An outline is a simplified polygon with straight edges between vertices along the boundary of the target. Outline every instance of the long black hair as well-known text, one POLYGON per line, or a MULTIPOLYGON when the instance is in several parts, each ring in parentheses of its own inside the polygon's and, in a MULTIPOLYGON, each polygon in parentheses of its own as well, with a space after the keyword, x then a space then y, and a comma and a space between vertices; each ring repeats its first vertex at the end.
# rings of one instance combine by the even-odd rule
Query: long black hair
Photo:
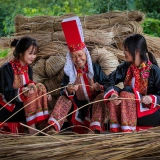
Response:
POLYGON ((138 34, 133 34, 129 36, 124 40, 123 45, 124 45, 124 49, 129 51, 132 56, 134 61, 135 61, 135 55, 136 51, 139 51, 140 53, 140 57, 142 61, 148 61, 148 58, 149 56, 149 60, 154 64, 157 66, 158 66, 157 62, 154 56, 151 52, 149 52, 147 48, 147 44, 145 39, 142 35, 138 34), (145 53, 148 53, 148 57, 147 57, 147 54, 145 53))
POLYGON ((14 39, 11 43, 11 47, 15 47, 15 51, 14 49, 13 54, 16 59, 20 59, 20 54, 22 54, 24 56, 25 51, 31 46, 35 47, 37 51, 38 49, 38 45, 35 39, 27 36, 25 36, 18 40, 19 39, 14 39))

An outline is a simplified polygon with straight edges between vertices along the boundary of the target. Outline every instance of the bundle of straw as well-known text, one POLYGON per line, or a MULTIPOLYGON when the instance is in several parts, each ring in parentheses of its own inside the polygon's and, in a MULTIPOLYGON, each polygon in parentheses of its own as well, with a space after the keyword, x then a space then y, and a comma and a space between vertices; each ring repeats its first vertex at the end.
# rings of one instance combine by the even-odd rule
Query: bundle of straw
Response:
POLYGON ((62 81, 64 74, 64 69, 63 69, 58 73, 57 78, 57 79, 59 82, 63 82, 62 81))
MULTIPOLYGON (((139 23, 140 23, 144 20, 144 16, 145 17, 143 13, 138 11, 132 11, 128 12, 109 12, 101 14, 94 15, 88 16, 81 16, 80 19, 82 23, 83 28, 92 29, 100 29, 107 28, 112 26, 116 23, 121 23, 125 21, 135 21, 139 23), (95 22, 96 20, 96 24, 95 22)), ((74 14, 68 14, 61 16, 57 17, 53 16, 40 16, 29 18, 22 15, 17 15, 15 19, 16 33, 26 30, 28 30, 32 32, 37 30, 50 31, 60 31, 62 30, 61 25, 62 20, 65 18, 75 16, 74 14)))
POLYGON ((46 61, 46 65, 45 69, 47 74, 50 78, 58 74, 58 73, 63 67, 65 63, 65 58, 60 55, 55 55, 57 56, 50 56, 46 61))
POLYGON ((0 151, 1 152, 0 157, 1 160, 6 160, 10 159, 17 160, 39 159, 43 159, 50 160, 54 159, 57 160, 63 159, 68 160, 73 160, 77 159, 82 160, 90 160, 94 159, 101 160, 106 159, 110 160, 133 159, 137 160, 144 159, 160 159, 160 145, 159 141, 160 133, 159 134, 160 128, 158 127, 150 130, 137 133, 128 133, 108 134, 94 135, 96 134, 74 135, 64 135, 44 136, 39 137, 33 136, 18 136, 0 135, 0 140, 1 144, 0 151))
POLYGON ((48 57, 53 55, 57 56, 55 55, 60 55, 61 57, 65 57, 68 51, 68 47, 59 41, 52 41, 54 42, 50 42, 45 45, 39 47, 39 52, 37 56, 40 57, 44 57, 42 58, 48 57))
MULTIPOLYGON (((56 77, 54 77, 54 78, 46 80, 45 80, 44 84, 49 92, 50 91, 51 91, 56 89, 60 87, 60 82, 58 82, 56 77)), ((56 91, 51 93, 52 96, 59 96, 60 94, 60 90, 58 90, 56 91)))
POLYGON ((116 69, 116 68, 119 64, 117 57, 111 52, 108 51, 104 48, 96 48, 97 49, 94 49, 91 51, 91 55, 92 59, 97 59, 94 57, 98 57, 97 61, 100 65, 102 68, 102 69, 106 75, 107 75, 116 69))
POLYGON ((46 77, 47 75, 45 70, 45 66, 46 60, 41 58, 41 59, 38 60, 32 68, 33 68, 33 73, 40 75, 42 77, 46 77))

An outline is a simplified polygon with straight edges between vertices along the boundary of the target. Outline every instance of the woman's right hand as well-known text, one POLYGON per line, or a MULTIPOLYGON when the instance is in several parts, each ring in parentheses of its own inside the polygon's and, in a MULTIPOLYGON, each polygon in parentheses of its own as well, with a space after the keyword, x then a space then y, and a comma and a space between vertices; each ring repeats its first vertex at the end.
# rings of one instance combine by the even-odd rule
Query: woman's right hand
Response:
POLYGON ((71 94, 76 91, 78 90, 78 85, 70 84, 68 84, 67 88, 66 88, 68 93, 71 94))
POLYGON ((113 93, 110 98, 111 99, 114 99, 110 101, 112 101, 112 103, 114 103, 115 105, 119 105, 121 102, 121 100, 117 99, 118 97, 119 96, 115 93, 113 93))
POLYGON ((28 96, 34 93, 34 91, 36 87, 37 86, 33 83, 30 83, 26 86, 28 87, 23 87, 22 91, 24 91, 24 95, 27 96, 28 96))

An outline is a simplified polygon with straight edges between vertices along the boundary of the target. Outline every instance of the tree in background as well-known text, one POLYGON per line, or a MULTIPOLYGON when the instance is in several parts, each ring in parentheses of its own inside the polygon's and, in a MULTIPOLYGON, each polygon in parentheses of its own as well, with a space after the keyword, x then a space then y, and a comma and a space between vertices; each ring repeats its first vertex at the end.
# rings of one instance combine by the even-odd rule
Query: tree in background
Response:
POLYGON ((0 11, 0 36, 4 36, 11 35, 13 32, 14 34, 14 20, 16 15, 18 14, 22 14, 29 17, 36 16, 44 15, 59 16, 68 13, 74 13, 78 15, 87 15, 94 14, 96 10, 95 11, 94 4, 94 0, 40 0, 36 1, 34 0, 15 0, 17 1, 9 0, 1 0, 0 11))
POLYGON ((86 15, 104 13, 109 11, 113 11, 120 10, 118 11, 133 10, 139 10, 145 12, 147 15, 147 17, 156 18, 159 20, 150 19, 143 24, 144 30, 147 33, 156 36, 160 36, 159 32, 157 35, 159 25, 160 13, 160 0, 37 0, 39 1, 31 0, 15 0, 17 1, 9 0, 1 0, 0 9, 0 37, 10 35, 15 32, 14 31, 14 20, 16 15, 18 14, 22 14, 29 17, 36 16, 44 15, 59 16, 68 13, 74 13, 77 15, 86 15), (154 28, 154 31, 152 31, 152 28, 154 28), (150 27, 150 29, 147 28, 150 27))

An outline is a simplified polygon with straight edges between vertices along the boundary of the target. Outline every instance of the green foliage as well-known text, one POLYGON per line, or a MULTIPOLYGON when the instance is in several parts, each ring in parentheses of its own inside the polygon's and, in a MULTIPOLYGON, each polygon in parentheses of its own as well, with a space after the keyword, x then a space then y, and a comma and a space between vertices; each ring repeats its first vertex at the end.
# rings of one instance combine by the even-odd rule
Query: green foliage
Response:
POLYGON ((7 55, 10 51, 10 49, 0 49, 0 58, 2 58, 6 56, 7 56, 7 55))
POLYGON ((147 18, 142 25, 143 27, 143 29, 144 33, 154 36, 160 37, 160 20, 155 19, 151 18, 147 18))
POLYGON ((68 13, 74 13, 78 15, 83 15, 83 14, 87 15, 95 13, 94 0, 41 0, 37 1, 31 0, 15 0, 17 1, 9 0, 1 0, 0 11, 0 36, 4 36, 11 35, 13 32, 14 34, 14 19, 17 14, 22 14, 29 17, 36 16, 44 15, 59 16, 68 13))
MULTIPOLYGON (((69 13, 74 13, 77 15, 87 15, 106 12, 120 10, 118 11, 133 10, 139 10, 146 13, 147 17, 153 18, 160 19, 160 0, 36 0, 15 0, 17 1, 9 0, 0 0, 1 1, 0 8, 0 37, 10 35, 15 32, 14 31, 14 20, 16 15, 18 14, 22 14, 29 17, 36 16, 45 15, 58 16, 69 13)), ((151 22, 147 22, 143 24, 144 28, 145 33, 151 33, 148 28, 146 28, 151 22)), ((154 29, 154 35, 159 35, 159 30, 155 31, 154 29)))

